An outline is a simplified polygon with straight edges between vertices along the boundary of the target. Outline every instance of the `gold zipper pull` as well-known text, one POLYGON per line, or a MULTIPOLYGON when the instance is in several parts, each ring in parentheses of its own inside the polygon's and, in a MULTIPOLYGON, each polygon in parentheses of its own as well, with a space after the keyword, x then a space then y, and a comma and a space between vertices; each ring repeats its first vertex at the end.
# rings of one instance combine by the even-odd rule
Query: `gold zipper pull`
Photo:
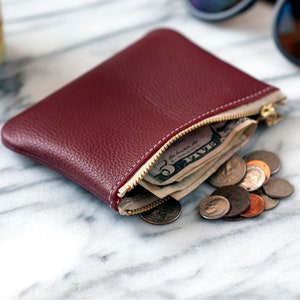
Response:
POLYGON ((267 125, 268 126, 272 126, 276 125, 279 121, 281 121, 283 117, 277 112, 275 108, 274 103, 270 103, 263 106, 260 112, 260 119, 265 121, 267 125))

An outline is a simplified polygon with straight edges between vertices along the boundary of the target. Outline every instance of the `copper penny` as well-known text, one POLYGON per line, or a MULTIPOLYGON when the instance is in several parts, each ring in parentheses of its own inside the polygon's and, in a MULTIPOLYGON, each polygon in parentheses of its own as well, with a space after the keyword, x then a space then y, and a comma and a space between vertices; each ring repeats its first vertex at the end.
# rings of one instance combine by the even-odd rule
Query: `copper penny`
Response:
POLYGON ((282 178, 276 177, 272 177, 274 178, 270 178, 270 179, 263 187, 264 193, 273 198, 282 198, 290 196, 294 191, 294 186, 288 181, 282 178))
POLYGON ((279 157, 274 153, 269 151, 263 150, 259 150, 261 151, 255 151, 248 154, 244 156, 244 158, 246 161, 255 160, 259 160, 263 161, 268 164, 269 167, 272 175, 273 174, 275 173, 280 169, 281 163, 279 157))
POLYGON ((263 161, 259 160, 251 160, 246 163, 246 166, 250 165, 254 165, 258 166, 264 171, 265 175, 266 179, 265 177, 265 181, 266 183, 269 179, 271 175, 270 166, 269 168, 268 164, 263 161))
POLYGON ((152 224, 157 225, 161 225, 168 224, 178 219, 181 213, 181 205, 179 201, 172 199, 170 199, 165 202, 159 206, 150 210, 140 214, 140 217, 145 221, 152 224))
POLYGON ((204 218, 212 220, 221 218, 227 214, 230 209, 230 203, 228 199, 222 196, 216 195, 212 196, 210 196, 201 201, 199 208, 200 215, 204 218))
POLYGON ((236 184, 242 180, 246 172, 246 166, 245 162, 242 157, 241 158, 239 155, 235 155, 232 157, 217 170, 208 180, 210 184, 216 187, 221 187, 227 185, 232 185, 236 184))
POLYGON ((269 210, 272 209, 278 205, 280 200, 278 199, 274 199, 264 194, 260 194, 260 195, 264 201, 265 203, 265 210, 269 210))
POLYGON ((250 197, 250 204, 247 210, 239 215, 243 216, 241 217, 253 217, 257 216, 263 212, 265 207, 264 200, 258 195, 253 193, 249 193, 250 197))
POLYGON ((237 216, 243 212, 247 209, 250 203, 250 198, 249 194, 244 188, 234 185, 228 185, 230 186, 226 186, 219 188, 212 193, 212 195, 217 195, 222 196, 229 200, 230 204, 230 209, 226 215, 224 216, 227 217, 233 217, 237 216))
POLYGON ((259 166, 255 165, 248 165, 246 174, 242 181, 239 184, 239 186, 243 187, 245 189, 249 192, 251 192, 259 189, 265 182, 266 177, 264 172, 259 166))

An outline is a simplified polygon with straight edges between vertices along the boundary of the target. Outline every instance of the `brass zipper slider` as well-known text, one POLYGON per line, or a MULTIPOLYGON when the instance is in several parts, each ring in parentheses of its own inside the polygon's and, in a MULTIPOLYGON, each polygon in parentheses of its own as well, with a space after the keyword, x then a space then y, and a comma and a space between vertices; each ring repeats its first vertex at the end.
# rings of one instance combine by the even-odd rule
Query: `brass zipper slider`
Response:
POLYGON ((260 119, 265 121, 267 125, 268 126, 272 126, 276 125, 279 121, 281 121, 283 117, 277 112, 275 107, 274 104, 275 103, 270 103, 263 106, 260 112, 260 119))

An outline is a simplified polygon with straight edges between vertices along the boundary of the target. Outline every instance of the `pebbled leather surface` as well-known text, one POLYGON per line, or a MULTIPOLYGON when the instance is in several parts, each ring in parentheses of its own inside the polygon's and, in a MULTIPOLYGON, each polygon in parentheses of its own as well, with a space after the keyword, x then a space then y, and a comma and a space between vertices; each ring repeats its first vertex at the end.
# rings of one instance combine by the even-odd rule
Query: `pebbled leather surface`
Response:
POLYGON ((84 187, 117 210, 117 205, 122 200, 117 197, 117 190, 168 140, 178 132, 203 119, 221 112, 259 99, 273 92, 277 89, 251 77, 211 55, 175 32, 167 29, 160 29, 152 32, 108 60, 12 119, 5 124, 2 131, 2 141, 7 147, 54 169, 84 187))

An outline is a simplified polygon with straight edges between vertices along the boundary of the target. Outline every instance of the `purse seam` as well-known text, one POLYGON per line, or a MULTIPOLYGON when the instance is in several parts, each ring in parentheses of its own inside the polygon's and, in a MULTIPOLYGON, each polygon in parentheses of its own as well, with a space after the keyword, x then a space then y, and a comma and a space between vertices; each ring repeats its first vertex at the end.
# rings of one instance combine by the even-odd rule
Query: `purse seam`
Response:
MULTIPOLYGON (((178 130, 192 123, 198 119, 200 119, 204 117, 209 114, 216 112, 224 108, 226 108, 237 103, 240 103, 266 92, 269 90, 276 89, 275 87, 271 86, 269 86, 255 93, 238 99, 228 103, 222 105, 212 109, 202 114, 197 116, 181 125, 167 134, 162 138, 155 144, 136 161, 126 172, 116 183, 111 190, 109 196, 110 206, 113 207, 114 201, 112 198, 114 192, 117 187, 124 178, 130 173, 132 169, 160 143, 165 141, 168 137, 178 130)), ((116 204, 120 203, 118 201, 116 204)))

